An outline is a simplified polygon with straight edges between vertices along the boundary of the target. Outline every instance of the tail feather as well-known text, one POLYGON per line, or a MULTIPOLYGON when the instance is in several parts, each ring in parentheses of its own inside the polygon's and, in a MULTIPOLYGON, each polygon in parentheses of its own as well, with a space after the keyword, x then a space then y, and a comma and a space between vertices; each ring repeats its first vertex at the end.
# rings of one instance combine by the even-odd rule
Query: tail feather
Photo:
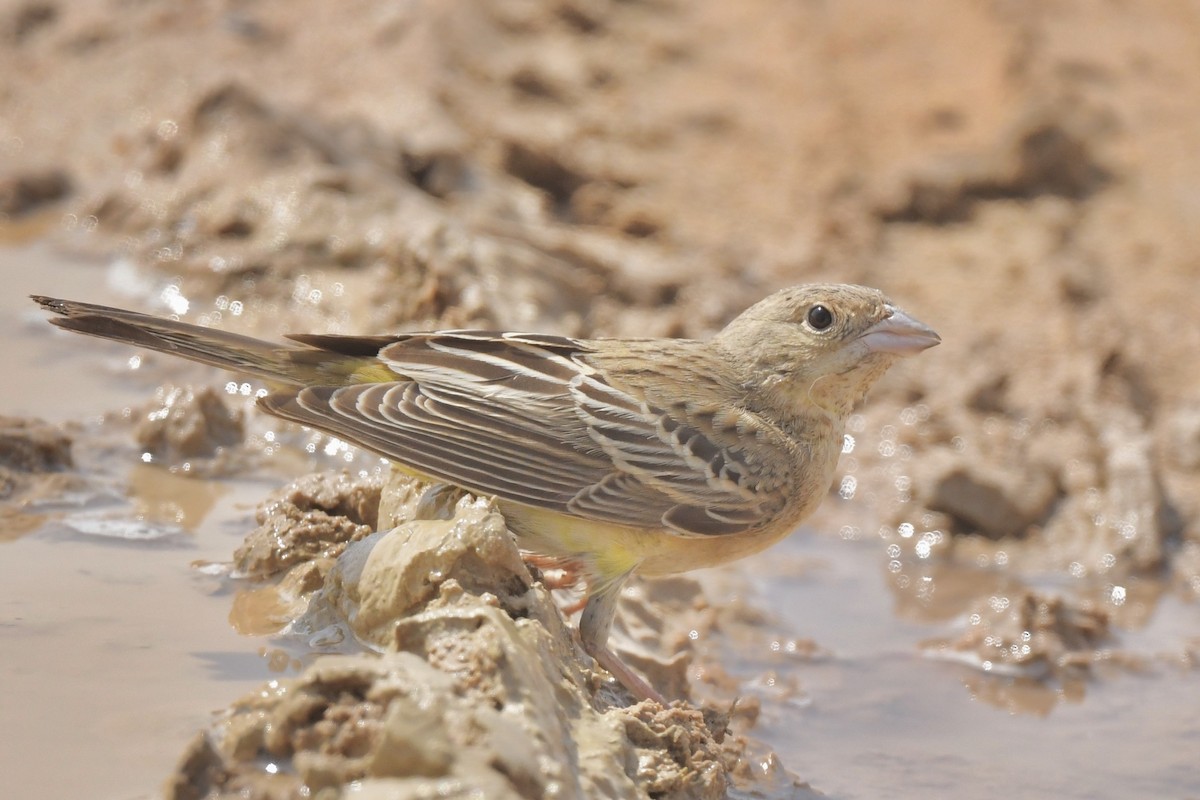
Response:
POLYGON ((60 328, 142 347, 225 369, 288 385, 332 384, 342 381, 362 360, 305 346, 282 345, 228 332, 115 308, 42 296, 31 297, 46 310, 61 316, 50 321, 60 328))

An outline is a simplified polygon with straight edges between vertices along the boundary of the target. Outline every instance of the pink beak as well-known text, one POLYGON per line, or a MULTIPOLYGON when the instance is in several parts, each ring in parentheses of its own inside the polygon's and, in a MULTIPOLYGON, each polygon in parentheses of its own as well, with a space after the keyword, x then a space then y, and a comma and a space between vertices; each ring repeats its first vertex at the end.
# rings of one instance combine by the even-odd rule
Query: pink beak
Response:
POLYGON ((913 355, 940 343, 941 339, 935 331, 911 317, 899 309, 889 305, 890 315, 868 329, 860 338, 868 347, 871 352, 886 353, 903 356, 913 355))

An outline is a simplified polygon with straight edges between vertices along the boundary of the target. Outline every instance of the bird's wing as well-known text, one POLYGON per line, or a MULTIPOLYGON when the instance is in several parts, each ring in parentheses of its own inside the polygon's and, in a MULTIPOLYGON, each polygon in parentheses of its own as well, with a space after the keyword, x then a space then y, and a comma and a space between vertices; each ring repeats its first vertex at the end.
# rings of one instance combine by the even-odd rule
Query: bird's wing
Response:
POLYGON ((268 412, 334 433, 429 476, 514 502, 619 525, 672 531, 685 535, 722 535, 750 529, 774 513, 785 500, 777 484, 740 448, 746 436, 764 438, 754 426, 766 424, 743 412, 710 410, 681 403, 665 410, 614 386, 586 362, 592 344, 562 337, 478 332, 444 332, 405 336, 380 349, 378 359, 397 375, 396 381, 307 388, 269 395, 260 402, 268 412))

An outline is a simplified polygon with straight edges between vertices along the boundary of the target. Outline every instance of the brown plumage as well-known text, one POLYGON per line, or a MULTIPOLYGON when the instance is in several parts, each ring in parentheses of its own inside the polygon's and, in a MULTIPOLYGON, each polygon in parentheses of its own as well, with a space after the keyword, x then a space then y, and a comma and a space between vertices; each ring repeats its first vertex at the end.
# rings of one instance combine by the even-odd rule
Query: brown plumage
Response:
POLYGON ((605 647, 619 590, 630 573, 667 574, 722 563, 760 550, 787 534, 818 505, 832 481, 848 413, 896 358, 937 344, 936 333, 903 313, 877 290, 847 285, 808 285, 782 290, 748 309, 711 340, 581 339, 535 334, 456 331, 365 337, 294 335, 295 345, 283 346, 137 313, 42 297, 33 298, 55 314, 60 327, 142 346, 260 377, 285 387, 258 401, 266 412, 326 431, 387 457, 410 473, 495 497, 523 548, 575 564, 588 579, 588 598, 579 627, 585 648, 639 697, 662 698, 605 647))

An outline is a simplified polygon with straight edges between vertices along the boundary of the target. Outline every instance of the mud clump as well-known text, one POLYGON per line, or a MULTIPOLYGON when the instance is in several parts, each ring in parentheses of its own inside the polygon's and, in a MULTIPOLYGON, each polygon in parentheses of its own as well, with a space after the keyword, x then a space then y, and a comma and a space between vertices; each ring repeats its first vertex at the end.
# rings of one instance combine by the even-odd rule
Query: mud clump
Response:
POLYGON ((451 677, 411 653, 399 652, 368 658, 333 656, 322 658, 297 679, 281 682, 238 702, 211 731, 195 738, 181 762, 179 773, 167 781, 164 796, 177 800, 215 796, 280 797, 356 785, 356 792, 382 797, 482 796, 491 798, 588 797, 640 798, 644 797, 715 798, 725 797, 721 751, 696 712, 640 708, 602 713, 583 707, 561 707, 562 696, 543 694, 535 707, 485 704, 477 697, 454 692, 451 677), (567 711, 581 713, 581 717, 547 731, 530 725, 563 718, 567 711), (267 762, 281 768, 274 772, 262 768, 267 762))
POLYGON ((725 781, 712 779, 725 773, 726 765, 721 759, 722 753, 712 746, 714 741, 719 744, 725 732, 722 726, 710 731, 710 720, 698 709, 674 707, 663 711, 637 706, 624 718, 624 733, 639 750, 639 776, 642 780, 642 790, 651 797, 681 796, 681 788, 689 789, 682 796, 717 800, 725 796, 725 781), (698 782, 691 776, 696 773, 711 778, 705 782, 698 782))
POLYGON ((503 520, 490 503, 466 495, 459 501, 451 517, 443 520, 414 520, 351 545, 331 571, 322 600, 333 605, 349 623, 357 639, 384 648, 427 648, 411 624, 417 609, 450 605, 467 596, 487 598, 488 607, 498 607, 514 618, 529 615, 529 588, 534 582, 512 542, 503 520))
POLYGON ((964 663, 977 671, 962 676, 963 683, 977 700, 1013 713, 1048 715, 1061 703, 1082 703, 1089 683, 1116 672, 1144 672, 1149 664, 1144 657, 1119 647, 1113 626, 1113 616, 1093 601, 1035 591, 1019 587, 976 601, 966 617, 966 627, 957 638, 933 639, 922 644, 928 657, 964 663))
POLYGON ((198 458, 212 459, 222 450, 240 444, 244 438, 244 425, 242 412, 227 406, 218 393, 211 388, 165 387, 160 389, 153 407, 146 411, 134 434, 138 444, 157 461, 172 465, 198 458))
POLYGON ((57 428, 39 420, 8 417, 0 417, 0 467, 10 473, 43 473, 72 468, 71 438, 57 428))
MULTIPOLYGON (((461 493, 447 494, 395 473, 380 493, 379 482, 358 483, 339 476, 313 476, 289 487, 263 513, 321 505, 323 514, 349 513, 362 520, 382 506, 394 520, 397 509, 424 510, 429 514, 347 543, 291 625, 294 633, 339 626, 380 654, 323 656, 296 679, 278 681, 234 704, 210 730, 194 740, 164 792, 172 799, 216 796, 277 797, 354 785, 368 796, 476 795, 499 798, 531 798, 547 796, 720 798, 729 786, 729 768, 738 762, 744 744, 726 733, 724 717, 684 707, 642 703, 629 708, 623 690, 600 680, 547 591, 527 569, 493 502, 461 493)), ((277 558, 276 567, 332 557, 301 536, 297 556, 277 558)), ((291 547, 293 538, 276 537, 276 547, 291 547)))
POLYGON ((315 559, 333 559, 342 553, 348 543, 364 538, 373 532, 378 519, 382 478, 353 479, 345 473, 320 473, 300 478, 274 494, 260 505, 256 513, 257 528, 248 535, 233 557, 234 574, 254 578, 265 578, 315 559))
POLYGON ((927 644, 927 651, 937 656, 960 659, 998 675, 1061 679, 1086 675, 1093 664, 1100 660, 1100 650, 1112 639, 1107 614, 1081 602, 1031 591, 1022 591, 1009 596, 994 596, 977 606, 968 618, 968 629, 956 641, 927 644))
POLYGON ((1058 499, 1057 487, 1052 474, 1044 466, 1031 464, 1029 469, 1021 473, 1016 473, 947 451, 933 451, 920 461, 918 486, 928 488, 928 495, 919 498, 930 510, 950 516, 955 529, 974 531, 993 539, 1024 536, 1032 526, 1044 520, 1053 502, 1058 499))
POLYGON ((72 439, 60 429, 40 420, 8 417, 0 417, 0 541, 18 538, 38 528, 45 520, 45 514, 31 511, 31 507, 40 500, 56 497, 81 485, 80 479, 70 471, 74 465, 71 451, 72 439))
POLYGON ((0 221, 7 216, 15 217, 31 213, 48 204, 62 200, 69 195, 72 186, 68 177, 62 170, 48 169, 42 171, 0 175, 0 221))

